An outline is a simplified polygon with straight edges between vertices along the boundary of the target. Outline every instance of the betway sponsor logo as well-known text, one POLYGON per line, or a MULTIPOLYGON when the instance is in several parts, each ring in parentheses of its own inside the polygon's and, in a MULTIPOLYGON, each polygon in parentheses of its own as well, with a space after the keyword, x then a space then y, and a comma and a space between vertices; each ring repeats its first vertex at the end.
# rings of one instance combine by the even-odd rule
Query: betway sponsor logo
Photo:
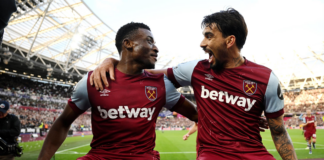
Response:
POLYGON ((243 97, 235 96, 228 94, 228 92, 221 91, 217 92, 218 91, 212 90, 210 91, 203 86, 202 85, 201 97, 204 98, 208 98, 208 97, 212 100, 217 100, 220 102, 221 102, 234 105, 236 104, 238 106, 246 108, 243 110, 248 111, 253 107, 254 103, 255 105, 256 100, 248 98, 243 97))
POLYGON ((108 118, 109 117, 110 119, 125 118, 137 118, 138 116, 141 118, 146 118, 150 121, 151 120, 155 110, 155 107, 151 108, 135 108, 129 109, 128 106, 119 106, 118 110, 113 108, 108 110, 104 109, 100 109, 102 108, 99 106, 97 107, 101 117, 104 119, 108 118), (125 116, 124 111, 126 111, 126 115, 125 116))

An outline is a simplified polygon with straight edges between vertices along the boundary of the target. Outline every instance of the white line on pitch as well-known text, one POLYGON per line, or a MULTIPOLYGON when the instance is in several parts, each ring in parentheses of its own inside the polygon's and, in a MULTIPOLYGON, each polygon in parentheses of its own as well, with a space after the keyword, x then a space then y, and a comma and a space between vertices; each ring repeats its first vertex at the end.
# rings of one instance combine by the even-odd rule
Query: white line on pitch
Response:
MULTIPOLYGON (((306 146, 307 145, 305 140, 305 143, 298 142, 294 142, 292 143, 300 144, 304 144, 306 146)), ((316 142, 316 146, 324 146, 324 145, 318 144, 316 142)), ((272 141, 274 140, 266 139, 261 139, 264 140, 268 141, 272 141)))
POLYGON ((86 146, 90 146, 90 144, 86 144, 84 145, 79 146, 71 148, 70 148, 63 150, 57 151, 56 154, 64 152, 70 150, 83 147, 86 146))
MULTIPOLYGON (((158 152, 161 154, 193 154, 197 152, 195 152, 158 152)), ((61 154, 82 154, 84 155, 88 153, 89 152, 80 152, 68 151, 70 152, 58 153, 61 154)), ((267 151, 271 152, 276 151, 278 150, 274 149, 267 149, 267 151)), ((295 150, 307 150, 309 149, 301 148, 295 148, 295 150)), ((315 148, 317 149, 313 149, 313 151, 316 150, 320 150, 324 149, 324 148, 315 148)))

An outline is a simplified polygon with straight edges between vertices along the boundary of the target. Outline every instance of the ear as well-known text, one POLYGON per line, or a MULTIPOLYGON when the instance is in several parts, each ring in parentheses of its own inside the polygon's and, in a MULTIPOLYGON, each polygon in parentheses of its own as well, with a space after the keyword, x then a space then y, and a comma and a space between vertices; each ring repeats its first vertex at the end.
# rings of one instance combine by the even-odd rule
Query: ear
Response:
POLYGON ((233 35, 231 35, 226 38, 226 42, 227 48, 230 48, 235 45, 236 41, 236 37, 233 35))
POLYGON ((127 50, 131 50, 133 46, 133 42, 129 39, 128 40, 127 38, 123 40, 123 48, 124 46, 127 50))

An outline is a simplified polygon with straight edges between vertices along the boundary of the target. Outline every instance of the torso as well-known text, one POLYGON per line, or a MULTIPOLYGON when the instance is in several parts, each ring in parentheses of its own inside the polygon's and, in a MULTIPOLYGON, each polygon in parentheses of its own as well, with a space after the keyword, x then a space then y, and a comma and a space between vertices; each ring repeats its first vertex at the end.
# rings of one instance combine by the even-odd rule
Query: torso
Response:
POLYGON ((92 119, 93 133, 94 137, 91 144, 92 148, 103 148, 106 150, 129 153, 142 153, 152 151, 155 145, 155 123, 159 112, 166 102, 165 88, 163 79, 163 75, 151 75, 145 72, 144 74, 137 76, 128 76, 116 70, 116 81, 109 81, 110 86, 103 91, 99 92, 95 88, 88 85, 89 98, 92 108, 92 119))
POLYGON ((202 148, 215 148, 220 147, 233 149, 239 152, 253 151, 260 150, 264 151, 265 149, 262 143, 261 137, 259 133, 259 119, 264 108, 264 97, 271 70, 267 68, 248 61, 241 66, 233 69, 226 69, 220 74, 215 73, 210 67, 210 65, 207 60, 199 62, 195 68, 192 75, 192 84, 195 94, 199 116, 198 131, 198 139, 199 143, 202 148), (239 148, 244 146, 244 150, 239 148))

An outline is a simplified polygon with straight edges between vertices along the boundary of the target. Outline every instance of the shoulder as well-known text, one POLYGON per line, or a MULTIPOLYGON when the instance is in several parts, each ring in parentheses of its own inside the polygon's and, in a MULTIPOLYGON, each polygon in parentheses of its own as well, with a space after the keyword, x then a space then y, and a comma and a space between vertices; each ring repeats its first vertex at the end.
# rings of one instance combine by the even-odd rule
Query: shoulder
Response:
POLYGON ((252 69, 257 70, 259 70, 263 72, 271 73, 273 71, 271 69, 267 67, 253 62, 246 59, 246 65, 252 69))
POLYGON ((194 68, 198 66, 206 66, 207 63, 209 67, 209 63, 208 60, 204 59, 196 59, 198 60, 193 60, 181 63, 173 68, 176 69, 180 67, 181 68, 186 69, 190 68, 194 68))
POLYGON ((245 71, 248 72, 251 77, 260 82, 264 84, 267 84, 272 83, 277 85, 279 83, 279 79, 278 78, 274 72, 274 71, 267 67, 250 61, 248 60, 246 60, 246 64, 245 71))
POLYGON ((152 74, 148 72, 147 73, 144 69, 144 74, 146 79, 159 80, 163 80, 164 78, 164 74, 163 73, 157 74, 152 74))

